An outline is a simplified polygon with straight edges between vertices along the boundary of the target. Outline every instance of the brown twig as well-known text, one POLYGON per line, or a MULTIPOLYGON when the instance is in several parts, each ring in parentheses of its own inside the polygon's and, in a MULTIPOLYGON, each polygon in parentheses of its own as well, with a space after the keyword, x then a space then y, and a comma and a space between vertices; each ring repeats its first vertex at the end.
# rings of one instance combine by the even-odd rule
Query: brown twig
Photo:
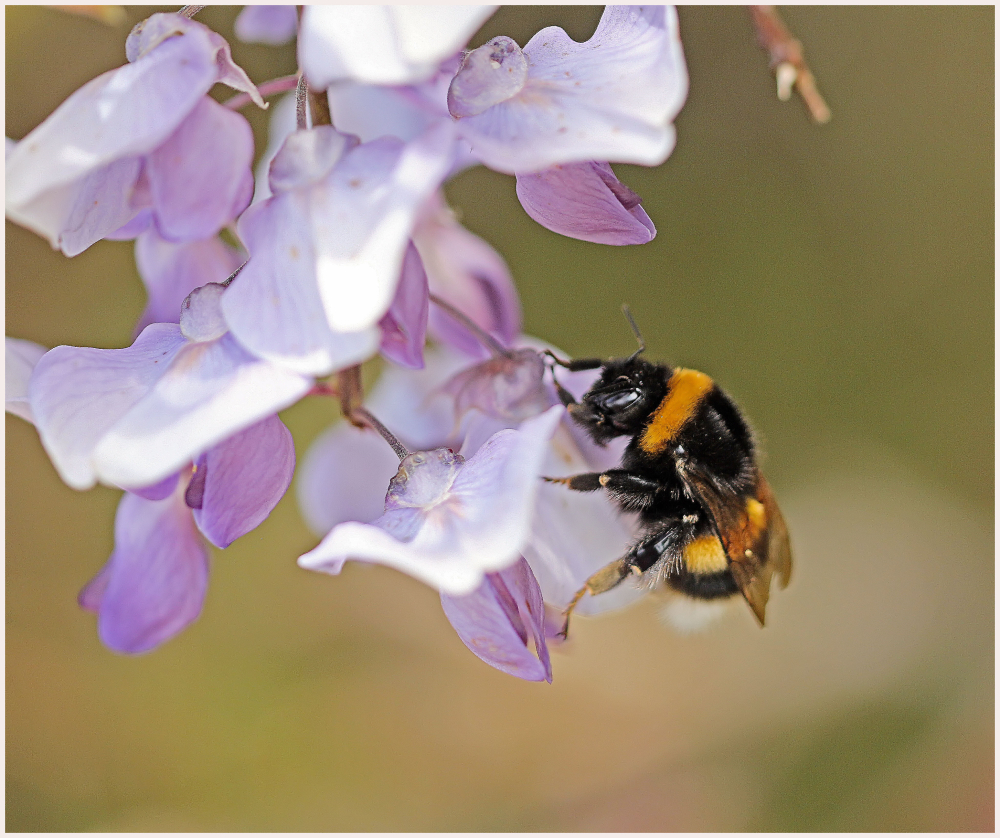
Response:
POLYGON ((770 54, 770 67, 776 74, 778 98, 784 101, 790 98, 793 87, 797 90, 815 122, 822 124, 828 122, 832 113, 817 88, 815 78, 804 60, 801 42, 793 37, 778 14, 775 6, 751 6, 749 8, 759 45, 770 54))
POLYGON ((184 5, 177 13, 187 18, 191 19, 202 10, 205 8, 205 5, 184 5))

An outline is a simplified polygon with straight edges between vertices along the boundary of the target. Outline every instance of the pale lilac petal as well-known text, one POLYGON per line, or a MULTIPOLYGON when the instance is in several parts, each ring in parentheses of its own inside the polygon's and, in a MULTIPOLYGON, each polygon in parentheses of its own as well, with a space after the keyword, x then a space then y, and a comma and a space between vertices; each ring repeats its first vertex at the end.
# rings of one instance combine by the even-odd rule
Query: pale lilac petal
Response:
POLYGON ((135 256, 139 273, 148 292, 148 301, 137 328, 140 331, 152 322, 176 323, 179 319, 181 304, 194 289, 209 283, 221 283, 241 265, 244 257, 217 237, 186 243, 173 243, 161 238, 154 228, 140 235, 136 241, 135 256))
POLYGON ((293 131, 285 140, 272 162, 268 171, 268 181, 273 192, 285 192, 296 189, 309 187, 320 183, 346 154, 358 145, 358 138, 339 131, 330 126, 318 126, 312 130, 293 131))
POLYGON ((497 104, 510 100, 523 89, 528 78, 528 60, 515 41, 505 36, 497 36, 486 44, 466 54, 450 86, 447 101, 450 114, 457 118, 476 116, 497 104))
MULTIPOLYGON (((488 167, 511 174, 538 171, 561 163, 604 160, 652 165, 662 164, 674 146, 675 132, 671 124, 687 94, 687 74, 682 52, 675 8, 660 6, 607 6, 595 34, 586 43, 576 43, 558 26, 540 30, 523 49, 529 65, 527 81, 519 92, 482 112, 459 120, 459 131, 471 143, 474 152, 488 167)), ((498 101, 509 90, 500 72, 494 82, 498 101)), ((477 91, 484 102, 490 97, 486 91, 477 91)))
POLYGON ((386 137, 357 147, 331 172, 327 190, 317 195, 310 219, 316 255, 317 283, 330 326, 336 331, 358 331, 377 323, 391 303, 400 274, 403 257, 424 201, 437 189, 449 171, 454 155, 453 127, 442 122, 405 145, 386 137))
POLYGON ((154 202, 157 227, 161 236, 172 241, 192 241, 208 238, 233 221, 249 204, 252 192, 253 135, 248 122, 242 115, 224 107, 208 97, 203 97, 180 125, 147 159, 147 174, 154 202))
MULTIPOLYGON (((130 221, 103 237, 108 240, 118 241, 123 240, 133 240, 150 228, 154 220, 154 214, 151 206, 147 206, 139 211, 130 221)), ((132 197, 134 202, 137 193, 134 189, 132 197)))
POLYGON ((656 235, 655 227, 641 206, 639 196, 620 183, 606 163, 586 162, 552 167, 536 173, 518 175, 516 189, 519 200, 530 217, 549 230, 573 238, 607 245, 627 245, 648 243, 656 235))
MULTIPOLYGON (((93 459, 94 449, 110 428, 145 396, 164 373, 186 342, 176 325, 155 324, 148 327, 128 349, 108 350, 62 346, 52 350, 39 361, 29 385, 29 397, 42 443, 63 480, 73 488, 84 489, 91 487, 99 478, 93 459)), ((126 481, 126 485, 147 485, 158 481, 184 463, 148 478, 126 481)))
POLYGON ((95 171, 83 178, 76 190, 59 235, 59 247, 65 255, 72 257, 82 252, 95 242, 129 225, 139 211, 135 201, 135 187, 142 168, 142 159, 133 157, 120 160, 95 171))
POLYGON ((193 290, 181 305, 179 325, 182 334, 191 342, 202 343, 217 340, 227 333, 227 327, 221 308, 221 299, 226 287, 219 283, 210 283, 193 290))
POLYGON ((131 654, 148 651, 177 634, 199 616, 206 592, 208 579, 208 556, 194 526, 190 512, 183 503, 183 494, 178 492, 164 500, 152 502, 126 492, 119 505, 115 523, 115 549, 104 570, 81 594, 81 606, 98 611, 98 630, 101 640, 114 651, 131 654))
POLYGON ((99 612, 100 604, 109 581, 111 568, 109 561, 102 568, 95 577, 82 588, 78 595, 78 603, 81 608, 95 614, 99 612))
POLYGON ((540 592, 529 567, 522 557, 514 566, 497 573, 490 573, 476 591, 463 597, 441 596, 442 607, 449 621, 467 647, 483 661, 504 672, 529 681, 552 681, 551 668, 543 630, 544 609, 540 592), (532 654, 527 645, 526 617, 539 657, 532 654))
POLYGON ((5 337, 5 410, 29 422, 34 422, 33 416, 28 396, 30 379, 33 371, 38 362, 48 351, 45 347, 30 341, 5 337))
POLYGON ((215 50, 204 27, 195 27, 182 36, 167 39, 137 62, 103 74, 76 91, 39 126, 19 142, 6 161, 6 209, 9 218, 47 237, 54 247, 59 246, 59 237, 83 179, 117 161, 146 154, 166 139, 216 81, 215 50))
POLYGON ((532 349, 510 350, 509 355, 491 358, 460 372, 443 385, 443 390, 454 396, 456 416, 460 417, 474 408, 486 414, 508 422, 517 423, 541 413, 554 403, 551 391, 544 380, 546 367, 539 353, 532 349))
POLYGON ((519 431, 505 430, 493 436, 473 457, 456 469, 451 469, 444 450, 415 453, 405 459, 391 485, 385 514, 370 525, 349 522, 338 526, 312 551, 299 558, 300 566, 337 574, 346 559, 376 562, 395 567, 450 595, 465 595, 477 589, 485 574, 515 563, 528 536, 542 462, 551 436, 565 410, 560 406, 524 423, 519 431))
POLYGON ((309 378, 250 355, 228 333, 217 340, 185 344, 165 373, 156 380, 149 392, 100 437, 93 451, 93 463, 102 480, 121 486, 145 485, 159 480, 237 432, 298 401, 313 385, 309 378))
MULTIPOLYGON (((435 196, 428 204, 413 239, 427 272, 430 290, 470 318, 483 329, 497 338, 502 345, 509 346, 520 331, 521 311, 517 291, 503 258, 486 242, 457 223, 440 196, 435 196)), ((475 357, 486 357, 489 353, 478 338, 439 307, 431 306, 428 329, 434 337, 475 357)))
POLYGON ((276 46, 286 43, 295 37, 298 21, 295 5, 246 5, 238 16, 234 24, 234 33, 242 42, 259 43, 276 46))
POLYGON ((299 38, 299 61, 311 85, 323 90, 334 82, 357 81, 375 84, 405 84, 430 77, 438 63, 463 47, 466 41, 495 10, 495 6, 372 6, 327 5, 305 7, 299 38))
POLYGON ((217 547, 224 548, 238 538, 254 529, 265 520, 284 495, 291 482, 295 463, 295 452, 291 433, 277 416, 272 416, 230 437, 207 451, 199 461, 198 470, 203 473, 204 487, 199 508, 194 509, 194 519, 202 533, 217 547))
POLYGON ((296 132, 296 116, 295 93, 290 93, 271 102, 270 117, 268 124, 268 144, 255 169, 255 190, 252 204, 256 204, 268 198, 272 194, 268 180, 271 163, 289 136, 296 132))
POLYGON ((241 238, 251 254, 250 261, 223 296, 222 308, 233 335, 255 355, 275 361, 304 374, 323 375, 363 361, 376 353, 380 336, 376 327, 352 332, 335 332, 330 329, 317 286, 313 245, 309 229, 309 201, 307 195, 289 191, 252 206, 239 220, 238 227, 241 238))
POLYGON ((423 351, 427 327, 429 303, 427 277, 417 250, 410 243, 405 255, 402 270, 402 276, 396 290, 396 295, 388 311, 379 323, 382 335, 380 349, 384 357, 402 366, 417 370, 424 366, 423 351))

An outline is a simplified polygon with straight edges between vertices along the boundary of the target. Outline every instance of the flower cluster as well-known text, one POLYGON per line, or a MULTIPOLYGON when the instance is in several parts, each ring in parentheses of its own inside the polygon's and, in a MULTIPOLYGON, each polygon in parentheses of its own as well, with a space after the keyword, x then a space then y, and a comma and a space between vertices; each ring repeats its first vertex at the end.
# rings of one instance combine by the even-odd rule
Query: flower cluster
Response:
MULTIPOLYGON (((600 494, 574 495, 539 479, 613 466, 621 449, 597 447, 568 420, 537 339, 522 335, 518 292, 501 255, 458 223, 441 193, 445 180, 469 166, 482 165, 516 177, 518 198, 531 219, 565 236, 611 245, 645 244, 656 232, 637 195, 615 177, 611 162, 657 165, 669 156, 688 82, 673 8, 608 6, 592 38, 579 44, 555 26, 540 31, 522 47, 506 36, 467 45, 494 7, 279 7, 246 7, 235 23, 239 38, 278 45, 297 37, 299 75, 255 84, 233 61, 225 39, 184 13, 151 15, 126 39, 127 64, 87 83, 6 153, 6 215, 72 257, 101 239, 134 240, 137 266, 149 296, 132 344, 127 348, 44 347, 8 337, 6 409, 33 423, 59 475, 76 490, 99 483, 122 488, 111 558, 80 594, 80 605, 96 613, 102 642, 124 654, 148 651, 189 625, 202 609, 209 573, 208 542, 222 549, 263 522, 291 485, 295 464, 292 436, 276 414, 306 396, 339 398, 345 419, 317 440, 301 467, 296 488, 306 519, 323 539, 298 564, 337 575, 347 560, 388 564, 440 590, 444 614, 473 653, 500 670, 530 680, 552 680, 548 646, 556 639, 560 612, 590 574, 626 549, 635 527, 600 494), (253 133, 238 109, 287 91, 272 115, 270 144, 255 173, 253 133), (380 354, 385 371, 365 396, 358 365, 380 354), (223 106, 207 95, 218 82, 240 93, 223 106)), ((623 585, 580 610, 618 607, 640 592, 623 585)), ((595 373, 567 373, 559 382, 579 398, 595 373)))

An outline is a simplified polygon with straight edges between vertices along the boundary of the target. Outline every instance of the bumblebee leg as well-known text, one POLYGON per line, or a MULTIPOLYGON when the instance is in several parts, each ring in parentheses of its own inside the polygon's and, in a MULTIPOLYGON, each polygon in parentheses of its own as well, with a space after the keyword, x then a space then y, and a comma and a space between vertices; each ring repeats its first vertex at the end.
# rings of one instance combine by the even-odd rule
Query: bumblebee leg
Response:
POLYGON ((584 359, 564 360, 557 357, 554 353, 549 350, 545 350, 542 354, 546 355, 556 364, 573 372, 596 369, 602 366, 604 362, 600 359, 584 359))
POLYGON ((574 596, 568 605, 564 614, 564 623, 559 635, 565 638, 568 633, 570 615, 583 596, 587 594, 596 595, 611 590, 623 581, 632 571, 631 564, 627 557, 613 561, 593 574, 587 579, 584 585, 574 596))
POLYGON ((622 469, 613 469, 600 473, 586 473, 563 478, 543 477, 545 481, 565 485, 574 491, 589 492, 604 488, 617 500, 630 509, 637 510, 646 509, 654 503, 656 495, 663 487, 659 482, 622 469))

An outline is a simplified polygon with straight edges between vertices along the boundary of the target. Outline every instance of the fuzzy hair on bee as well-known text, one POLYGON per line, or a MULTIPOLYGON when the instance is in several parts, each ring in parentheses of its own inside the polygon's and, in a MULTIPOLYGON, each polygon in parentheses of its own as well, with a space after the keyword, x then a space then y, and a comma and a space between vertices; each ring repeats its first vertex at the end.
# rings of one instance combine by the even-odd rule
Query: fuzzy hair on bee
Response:
POLYGON ((640 535, 625 553, 591 575, 565 610, 564 635, 573 609, 583 596, 605 593, 635 575, 646 588, 665 588, 696 601, 715 602, 741 594, 762 627, 773 575, 786 587, 791 573, 791 551, 788 530, 767 481, 759 469, 754 435, 735 403, 709 376, 699 371, 655 363, 640 358, 646 347, 627 307, 622 307, 640 347, 627 358, 563 360, 547 352, 555 386, 571 417, 601 446, 622 435, 630 438, 619 468, 547 480, 581 492, 604 491, 623 511, 639 513, 640 535), (557 382, 556 366, 573 371, 600 369, 599 377, 579 401, 557 382))

